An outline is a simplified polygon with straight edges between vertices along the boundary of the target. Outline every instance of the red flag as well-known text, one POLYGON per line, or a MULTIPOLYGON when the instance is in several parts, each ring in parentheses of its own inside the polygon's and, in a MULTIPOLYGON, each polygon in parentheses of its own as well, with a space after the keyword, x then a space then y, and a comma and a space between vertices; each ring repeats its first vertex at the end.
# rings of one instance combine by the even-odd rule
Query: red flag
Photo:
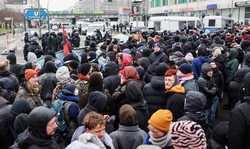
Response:
POLYGON ((64 44, 63 48, 64 56, 67 56, 71 51, 72 47, 70 41, 69 42, 67 33, 64 28, 64 24, 62 27, 62 29, 64 37, 64 44))

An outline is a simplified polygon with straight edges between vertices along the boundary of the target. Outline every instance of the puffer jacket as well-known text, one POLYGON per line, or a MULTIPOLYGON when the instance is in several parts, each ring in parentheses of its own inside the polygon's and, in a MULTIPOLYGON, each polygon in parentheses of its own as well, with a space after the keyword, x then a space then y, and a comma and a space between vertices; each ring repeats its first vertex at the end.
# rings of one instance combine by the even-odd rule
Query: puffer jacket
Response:
POLYGON ((149 115, 151 115, 159 109, 164 108, 167 102, 165 92, 164 76, 153 76, 150 83, 149 83, 144 86, 143 93, 145 99, 147 104, 148 104, 149 115))

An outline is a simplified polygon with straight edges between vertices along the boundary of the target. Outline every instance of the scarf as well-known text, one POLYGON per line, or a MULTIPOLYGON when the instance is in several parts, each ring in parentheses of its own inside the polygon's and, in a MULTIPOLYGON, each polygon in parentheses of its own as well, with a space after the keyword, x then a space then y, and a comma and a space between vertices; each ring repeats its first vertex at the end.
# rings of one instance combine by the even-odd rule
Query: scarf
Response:
POLYGON ((194 77, 192 73, 190 73, 185 75, 179 79, 180 83, 183 84, 187 81, 193 79, 194 79, 194 77))
POLYGON ((152 144, 160 147, 163 148, 167 146, 169 144, 170 138, 168 135, 169 134, 167 134, 160 138, 154 138, 151 132, 149 132, 150 139, 149 140, 152 144))
POLYGON ((88 75, 78 74, 78 76, 79 80, 84 81, 88 81, 89 80, 89 76, 88 75))

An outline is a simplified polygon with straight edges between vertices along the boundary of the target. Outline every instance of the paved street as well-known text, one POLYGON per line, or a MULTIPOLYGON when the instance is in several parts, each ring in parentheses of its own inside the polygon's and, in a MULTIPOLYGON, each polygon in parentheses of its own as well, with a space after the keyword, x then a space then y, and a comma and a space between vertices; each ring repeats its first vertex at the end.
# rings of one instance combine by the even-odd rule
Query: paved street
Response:
MULTIPOLYGON (((23 33, 17 33, 13 38, 13 36, 9 34, 9 35, 0 36, 0 51, 1 53, 5 52, 4 53, 8 51, 10 49, 16 49, 17 61, 19 63, 23 63, 25 62, 23 58, 23 54, 22 53, 24 45, 23 40, 23 33), (8 45, 7 42, 7 38, 8 40, 8 45)), ((0 57, 6 57, 6 55, 3 55, 1 54, 0 57)))

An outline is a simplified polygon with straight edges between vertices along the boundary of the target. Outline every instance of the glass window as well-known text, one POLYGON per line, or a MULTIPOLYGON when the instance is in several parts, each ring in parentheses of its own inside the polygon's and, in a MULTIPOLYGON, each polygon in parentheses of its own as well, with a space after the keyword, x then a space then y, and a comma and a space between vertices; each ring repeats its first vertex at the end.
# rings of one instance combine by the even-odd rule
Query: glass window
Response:
POLYGON ((211 27, 215 26, 215 24, 216 20, 214 19, 210 19, 208 23, 208 26, 211 27))
POLYGON ((195 26, 195 21, 188 21, 188 27, 190 28, 194 28, 195 26))
POLYGON ((151 0, 151 6, 153 9, 154 5, 154 0, 151 0))
POLYGON ((154 27, 155 31, 160 31, 161 27, 161 22, 159 21, 155 21, 154 23, 154 27))
POLYGON ((179 21, 179 29, 181 30, 186 28, 186 21, 179 21))
POLYGON ((155 0, 155 7, 160 7, 161 5, 161 0, 155 0))
POLYGON ((168 5, 168 0, 163 0, 163 6, 164 6, 168 5))
POLYGON ((189 2, 187 1, 189 0, 178 0, 179 5, 180 4, 189 2))

